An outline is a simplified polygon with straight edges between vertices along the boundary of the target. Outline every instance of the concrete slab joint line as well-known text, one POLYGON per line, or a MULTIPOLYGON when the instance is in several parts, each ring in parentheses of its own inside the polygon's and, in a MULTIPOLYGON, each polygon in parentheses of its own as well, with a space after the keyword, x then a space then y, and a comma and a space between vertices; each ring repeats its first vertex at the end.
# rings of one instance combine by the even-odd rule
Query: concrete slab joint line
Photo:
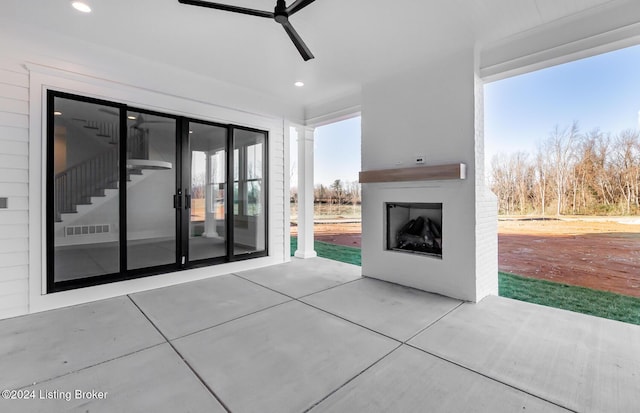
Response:
POLYGON ((227 404, 232 411, 303 411, 396 347, 398 343, 296 301, 292 301, 215 328, 173 341, 177 348, 227 404))
POLYGON ((227 412, 231 412, 223 402, 200 376, 180 353, 171 342, 153 322, 145 313, 135 302, 129 294, 128 297, 133 304, 148 321, 163 337, 170 347, 173 352, 177 355, 184 364, 193 374, 215 399, 227 412))
POLYGON ((0 321, 0 372, 0 388, 44 390, 89 387, 110 392, 110 399, 56 403, 49 400, 29 404, 0 400, 0 412, 88 410, 101 412, 125 411, 298 412, 392 412, 409 411, 450 412, 463 411, 628 412, 640 405, 640 327, 498 297, 488 297, 478 303, 469 303, 360 276, 357 267, 316 258, 253 270, 22 317, 0 321))
POLYGON ((328 394, 316 403, 303 412, 306 413, 311 411, 325 400, 329 398, 334 394, 372 368, 379 363, 384 359, 397 350, 403 345, 399 344, 396 348, 392 349, 389 353, 386 354, 366 368, 350 379, 328 394))
POLYGON ((567 409, 577 411, 634 411, 640 401, 640 342, 640 328, 634 325, 498 297, 489 297, 477 304, 467 304, 411 340, 410 345, 463 367, 567 409))

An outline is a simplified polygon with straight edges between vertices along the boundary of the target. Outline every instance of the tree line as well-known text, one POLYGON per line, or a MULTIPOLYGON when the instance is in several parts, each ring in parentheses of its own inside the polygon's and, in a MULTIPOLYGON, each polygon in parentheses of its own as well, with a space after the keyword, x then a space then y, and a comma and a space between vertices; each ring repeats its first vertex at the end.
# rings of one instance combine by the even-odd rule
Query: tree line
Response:
MULTIPOLYGON (((318 203, 336 205, 356 205, 361 203, 361 195, 360 184, 357 182, 344 182, 337 178, 331 185, 326 186, 322 184, 316 185, 314 188, 314 203, 318 203)), ((293 187, 290 192, 292 203, 297 203, 297 188, 293 187)))
POLYGON ((611 215, 631 215, 640 213, 640 136, 637 130, 626 130, 614 135, 596 129, 586 133, 581 133, 575 121, 571 126, 563 128, 556 126, 547 139, 539 142, 535 153, 517 152, 510 154, 498 154, 491 159, 490 186, 498 198, 500 214, 611 215))

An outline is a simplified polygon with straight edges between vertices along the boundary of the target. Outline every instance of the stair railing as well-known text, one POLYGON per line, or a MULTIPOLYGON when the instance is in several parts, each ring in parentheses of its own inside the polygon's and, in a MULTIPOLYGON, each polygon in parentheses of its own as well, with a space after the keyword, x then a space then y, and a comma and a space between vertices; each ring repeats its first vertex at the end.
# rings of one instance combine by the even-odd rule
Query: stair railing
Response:
MULTIPOLYGON (((114 147, 63 171, 54 176, 54 214, 56 222, 62 222, 61 215, 65 213, 75 213, 77 205, 90 204, 92 196, 104 196, 104 189, 116 189, 119 179, 119 150, 117 144, 114 147)), ((140 159, 149 159, 149 149, 148 130, 131 127, 127 141, 127 158, 140 159)), ((131 174, 141 174, 138 169, 127 169, 127 181, 131 174)))
POLYGON ((82 204, 88 204, 92 196, 102 195, 102 191, 112 186, 117 187, 118 177, 118 161, 119 155, 118 146, 115 147, 68 169, 54 176, 54 211, 56 223, 61 221, 61 214, 66 213, 72 213, 76 212, 76 206, 82 204))

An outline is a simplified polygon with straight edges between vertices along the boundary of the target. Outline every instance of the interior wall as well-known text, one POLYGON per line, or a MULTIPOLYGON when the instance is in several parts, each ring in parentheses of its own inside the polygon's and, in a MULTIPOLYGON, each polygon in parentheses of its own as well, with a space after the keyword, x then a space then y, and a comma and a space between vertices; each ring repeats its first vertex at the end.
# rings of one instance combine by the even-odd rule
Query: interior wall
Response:
POLYGON ((0 318, 7 317, 100 299, 147 289, 283 262, 289 258, 289 251, 285 251, 284 205, 285 193, 284 128, 286 118, 299 119, 303 110, 261 95, 207 78, 155 64, 111 50, 94 48, 75 39, 40 36, 30 29, 17 32, 12 28, 10 32, 0 28, 0 130, 0 197, 8 197, 8 208, 0 210, 0 318), (45 146, 44 97, 48 88, 66 92, 125 103, 136 107, 222 123, 231 123, 269 131, 269 253, 268 257, 205 268, 52 294, 44 294, 45 276, 45 208, 44 163, 45 146))
MULTIPOLYGON (((65 140, 65 163, 64 167, 60 172, 66 169, 80 164, 98 155, 108 149, 113 148, 108 143, 100 140, 95 136, 89 133, 83 128, 69 123, 64 126, 64 133, 59 136, 65 140)), ((55 134, 57 135, 57 129, 55 134)))
POLYGON ((173 208, 173 196, 175 189, 175 179, 176 157, 175 134, 174 123, 156 128, 152 128, 148 135, 149 139, 149 159, 172 163, 172 170, 141 170, 142 176, 132 177, 127 186, 127 203, 129 207, 127 213, 127 223, 128 239, 135 240, 153 238, 175 238, 175 214, 173 208))
POLYGON ((67 159, 67 128, 63 126, 56 126, 54 132, 54 174, 57 174, 67 169, 68 162, 67 159))

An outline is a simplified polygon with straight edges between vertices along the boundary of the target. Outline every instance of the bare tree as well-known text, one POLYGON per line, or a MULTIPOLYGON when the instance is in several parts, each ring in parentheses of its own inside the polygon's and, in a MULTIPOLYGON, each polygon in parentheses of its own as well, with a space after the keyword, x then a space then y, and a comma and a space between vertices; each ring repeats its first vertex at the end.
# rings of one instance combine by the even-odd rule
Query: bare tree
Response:
POLYGON ((599 208, 603 201, 601 188, 604 181, 601 176, 604 172, 604 159, 601 154, 604 140, 607 139, 597 128, 582 136, 576 151, 576 161, 574 169, 574 174, 576 182, 574 186, 574 207, 581 213, 588 213, 599 208))
POLYGON ((638 131, 630 130, 621 132, 612 140, 608 134, 595 129, 583 135, 578 132, 578 126, 575 121, 572 126, 564 129, 556 127, 546 140, 539 142, 535 157, 530 161, 528 153, 497 154, 492 160, 490 185, 498 197, 500 214, 510 214, 536 212, 545 215, 547 205, 556 202, 556 215, 571 212, 575 214, 612 213, 631 214, 640 212, 640 135, 638 131))
POLYGON ((553 173, 555 184, 557 202, 556 215, 562 215, 565 195, 574 162, 574 145, 579 138, 579 132, 578 123, 574 121, 571 127, 562 130, 556 125, 548 140, 548 144, 550 148, 550 153, 551 169, 553 173))
POLYGON ((314 203, 321 203, 326 201, 327 193, 327 188, 322 184, 320 184, 315 186, 314 191, 314 203))
POLYGON ((535 168, 534 166, 537 191, 539 201, 538 203, 541 209, 541 213, 544 217, 546 213, 547 193, 549 184, 548 185, 550 170, 549 162, 550 156, 549 152, 550 150, 549 146, 543 143, 538 145, 538 150, 536 154, 535 168))
POLYGON ((191 185, 191 190, 192 194, 191 194, 194 199, 205 198, 206 174, 202 172, 192 176, 191 185))
POLYGON ((356 205, 361 204, 360 195, 360 184, 357 182, 348 182, 345 184, 346 190, 346 196, 352 205, 352 209, 355 213, 356 205))
POLYGON ((599 202, 606 208, 614 202, 614 198, 610 176, 607 172, 607 164, 610 157, 611 144, 609 135, 601 135, 596 141, 595 154, 595 168, 594 173, 596 177, 596 184, 600 195, 599 202))
MULTIPOLYGON (((290 203, 293 203, 297 212, 298 196, 297 185, 292 185, 290 188, 290 203)), ((295 161, 291 163, 290 168, 290 183, 294 183, 295 181, 297 184, 297 170, 296 163, 295 161)))
POLYGON ((336 179, 332 185, 331 184, 331 188, 333 191, 334 197, 336 198, 337 202, 338 205, 342 204, 344 197, 344 189, 342 183, 340 179, 336 179))
POLYGON ((512 160, 512 156, 501 154, 497 154, 492 159, 492 188, 494 192, 498 197, 501 212, 509 215, 515 213, 515 201, 517 197, 517 180, 515 168, 515 164, 512 160))
POLYGON ((638 133, 635 131, 628 130, 620 133, 614 143, 614 153, 613 162, 616 171, 615 180, 617 187, 624 202, 623 213, 631 214, 631 204, 637 205, 638 199, 637 191, 638 185, 638 178, 640 174, 640 153, 638 143, 638 133))

